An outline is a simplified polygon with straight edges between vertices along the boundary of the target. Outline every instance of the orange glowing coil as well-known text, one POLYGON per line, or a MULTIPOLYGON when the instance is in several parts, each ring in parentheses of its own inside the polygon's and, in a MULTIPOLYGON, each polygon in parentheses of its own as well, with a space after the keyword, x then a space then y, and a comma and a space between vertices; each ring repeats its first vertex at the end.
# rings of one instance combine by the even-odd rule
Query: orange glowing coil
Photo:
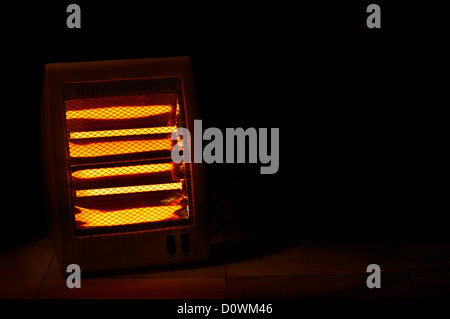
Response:
POLYGON ((83 144, 78 144, 69 142, 70 156, 73 157, 92 157, 112 155, 136 153, 142 152, 162 150, 172 150, 172 141, 169 139, 159 139, 157 140, 144 140, 122 141, 103 142, 83 144))
POLYGON ((177 182, 175 183, 156 184, 146 185, 130 186, 122 187, 104 188, 94 189, 76 190, 76 196, 79 197, 94 196, 107 195, 111 195, 131 193, 135 193, 155 191, 168 190, 182 190, 182 182, 177 182))
POLYGON ((75 132, 70 132, 70 138, 73 139, 94 138, 105 137, 130 136, 137 135, 156 134, 167 133, 171 133, 178 127, 174 126, 169 126, 165 127, 140 128, 132 129, 111 130, 97 131, 75 132))
POLYGON ((175 212, 180 210, 183 206, 165 206, 145 207, 126 209, 114 211, 106 211, 86 208, 75 206, 80 212, 75 215, 75 221, 82 223, 81 229, 82 228, 101 226, 109 226, 133 224, 147 222, 153 222, 176 218, 177 220, 181 217, 175 214, 175 212))
POLYGON ((139 165, 131 166, 111 167, 107 168, 85 169, 73 172, 72 176, 76 178, 84 179, 99 178, 113 176, 119 176, 140 174, 153 173, 167 171, 171 170, 173 167, 173 163, 165 163, 161 164, 155 164, 139 165))
POLYGON ((126 119, 139 118, 151 116, 170 112, 172 110, 172 106, 168 105, 149 105, 145 106, 120 106, 116 107, 96 108, 80 110, 76 110, 66 111, 66 119, 92 119, 99 120, 106 119, 110 120, 121 119, 126 119))

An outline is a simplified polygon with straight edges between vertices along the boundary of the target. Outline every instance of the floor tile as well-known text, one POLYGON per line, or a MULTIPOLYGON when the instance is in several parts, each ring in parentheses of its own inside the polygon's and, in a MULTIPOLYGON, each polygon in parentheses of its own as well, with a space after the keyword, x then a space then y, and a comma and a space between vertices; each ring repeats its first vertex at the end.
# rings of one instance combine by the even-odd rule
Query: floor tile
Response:
POLYGON ((20 279, 29 278, 41 279, 45 274, 52 258, 53 254, 53 249, 49 238, 47 238, 34 242, 6 251, 0 252, 0 279, 22 278, 20 279))
POLYGON ((45 278, 52 278, 54 279, 63 278, 63 277, 59 268, 59 264, 55 257, 51 260, 51 261, 50 265, 45 275, 45 278))
POLYGON ((245 228, 231 227, 224 235, 221 229, 213 238, 211 248, 211 259, 202 263, 122 271, 95 277, 82 277, 82 289, 69 289, 59 270, 49 238, 44 239, 0 253, 0 298, 131 298, 314 298, 417 298, 450 298, 450 241, 436 240, 424 240, 420 241, 404 240, 393 243, 383 240, 368 240, 304 239, 297 236, 282 236, 265 233, 263 228, 254 227, 252 232, 245 233, 245 228), (367 278, 366 267, 372 263, 380 265, 382 274, 382 289, 367 289, 365 282, 367 278), (410 278, 405 272, 403 264, 408 268, 410 278))
POLYGON ((396 242, 396 245, 401 256, 409 272, 438 271, 450 271, 450 240, 404 240, 396 242))
POLYGON ((147 279, 135 278, 93 278, 81 279, 81 288, 77 288, 69 289, 66 285, 66 281, 62 279, 46 278, 43 283, 37 298, 47 299, 54 298, 63 299, 70 298, 93 299, 161 299, 172 298, 176 299, 221 298, 225 298, 226 293, 225 278, 171 278, 157 279, 151 278, 147 279))
POLYGON ((375 263, 379 265, 383 273, 389 273, 404 272, 403 267, 393 246, 387 241, 373 240, 357 241, 323 240, 306 240, 280 237, 274 238, 232 242, 226 244, 227 276, 275 276, 298 275, 327 274, 366 274, 367 265, 375 263))
POLYGON ((16 279, 0 279, 0 299, 28 299, 35 298, 42 281, 42 279, 34 279, 30 278, 24 279, 20 279, 14 278, 16 279))
POLYGON ((364 299, 369 298, 400 299, 417 298, 413 288, 405 274, 384 274, 381 280, 381 288, 377 288, 369 289, 366 285, 367 276, 363 275, 328 275, 294 276, 256 277, 228 277, 228 298, 254 298, 263 299, 267 298, 282 299, 296 298, 315 299, 323 299, 360 298, 364 299))
POLYGON ((411 273, 410 275, 415 286, 421 298, 428 299, 450 299, 450 272, 434 272, 432 273, 411 273))

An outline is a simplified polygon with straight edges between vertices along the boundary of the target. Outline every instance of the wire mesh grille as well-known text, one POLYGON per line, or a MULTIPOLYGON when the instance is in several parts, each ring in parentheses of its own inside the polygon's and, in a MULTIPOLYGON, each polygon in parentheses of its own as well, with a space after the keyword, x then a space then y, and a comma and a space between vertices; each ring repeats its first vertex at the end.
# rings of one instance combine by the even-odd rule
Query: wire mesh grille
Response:
POLYGON ((137 80, 123 81, 107 81, 95 83, 66 84, 63 88, 66 122, 66 129, 72 197, 74 229, 76 235, 92 235, 163 228, 189 224, 193 222, 189 164, 176 164, 171 161, 171 150, 177 141, 171 139, 171 132, 180 126, 185 126, 184 107, 180 80, 176 78, 146 80, 140 91, 137 80), (161 88, 164 93, 158 93, 157 88, 161 88), (95 97, 95 92, 99 93, 100 97, 95 97))

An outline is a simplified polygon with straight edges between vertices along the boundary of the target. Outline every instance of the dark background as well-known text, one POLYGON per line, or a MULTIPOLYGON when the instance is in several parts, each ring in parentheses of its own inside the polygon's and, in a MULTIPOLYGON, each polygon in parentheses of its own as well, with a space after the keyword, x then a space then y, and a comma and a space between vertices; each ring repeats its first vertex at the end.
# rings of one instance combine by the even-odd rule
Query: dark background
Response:
POLYGON ((107 2, 75 1, 81 8, 81 29, 67 29, 66 24, 68 2, 5 5, 2 16, 3 94, 2 150, 4 184, 2 218, 1 249, 46 235, 44 200, 46 192, 42 182, 39 135, 42 76, 44 63, 182 56, 191 56, 204 127, 280 128, 280 168, 276 175, 259 175, 260 164, 220 164, 206 165, 211 201, 225 192, 235 192, 240 198, 240 212, 249 218, 283 232, 297 233, 307 236, 346 237, 448 237, 445 215, 449 210, 443 200, 445 183, 441 116, 438 111, 446 103, 438 98, 443 91, 444 53, 441 47, 447 38, 434 19, 440 8, 403 1, 375 1, 382 9, 382 28, 369 30, 365 25, 367 1, 322 1, 309 1, 285 3, 260 2, 253 5, 228 2, 176 3, 144 2, 107 2))

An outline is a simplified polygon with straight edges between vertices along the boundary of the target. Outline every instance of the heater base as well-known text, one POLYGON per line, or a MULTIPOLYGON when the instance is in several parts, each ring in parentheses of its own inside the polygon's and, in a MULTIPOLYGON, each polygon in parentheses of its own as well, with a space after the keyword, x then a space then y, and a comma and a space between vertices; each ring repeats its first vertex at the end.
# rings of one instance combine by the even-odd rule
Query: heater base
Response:
POLYGON ((77 264, 84 273, 167 265, 205 260, 208 256, 210 228, 202 165, 197 163, 175 162, 171 156, 171 149, 182 140, 182 136, 171 137, 181 127, 193 132, 194 119, 199 118, 192 71, 189 57, 45 64, 43 87, 41 125, 42 151, 47 197, 49 228, 61 273, 66 274, 68 265, 77 264))
POLYGON ((97 273, 107 271, 113 271, 134 268, 144 268, 198 262, 204 261, 208 259, 209 248, 208 239, 195 232, 184 231, 161 231, 102 236, 73 238, 70 241, 57 257, 62 275, 67 275, 67 267, 71 264, 78 264, 82 273, 97 273))

